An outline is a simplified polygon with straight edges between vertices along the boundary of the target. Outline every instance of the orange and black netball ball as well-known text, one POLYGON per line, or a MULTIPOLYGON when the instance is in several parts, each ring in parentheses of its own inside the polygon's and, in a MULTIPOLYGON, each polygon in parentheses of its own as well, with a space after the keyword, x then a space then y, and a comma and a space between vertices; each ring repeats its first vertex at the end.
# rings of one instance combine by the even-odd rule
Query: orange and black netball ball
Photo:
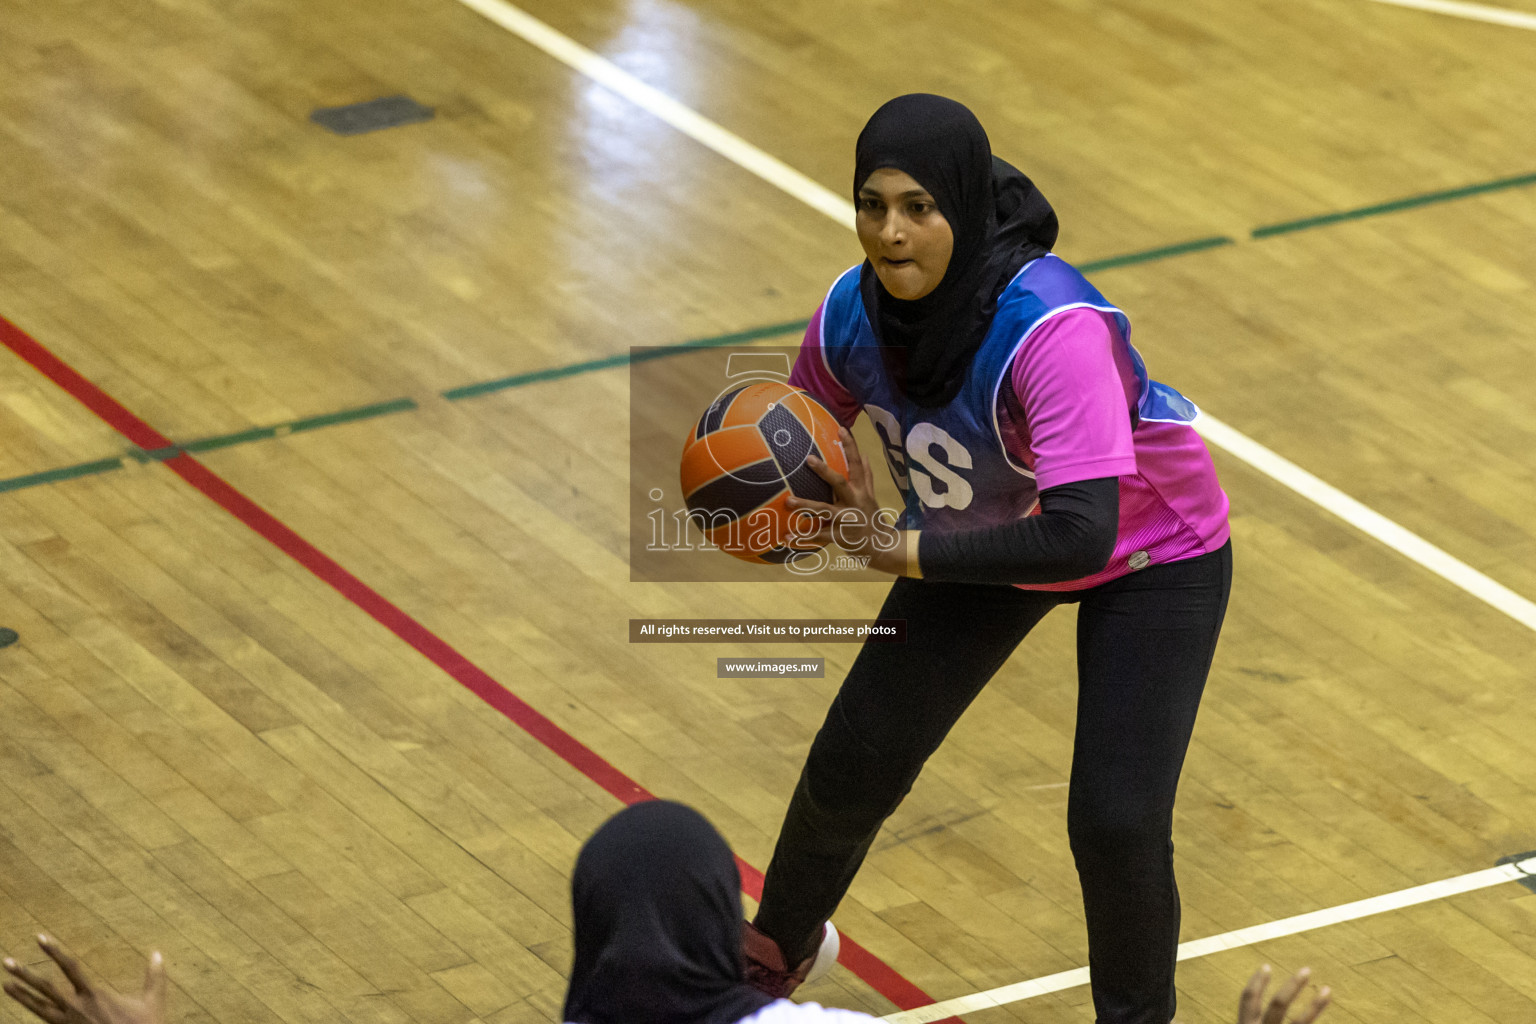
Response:
POLYGON ((847 475, 847 460, 837 438, 839 424, 828 410, 808 392, 776 381, 760 381, 725 391, 709 406, 687 437, 681 459, 681 483, 691 525, 711 543, 739 559, 776 565, 808 555, 821 546, 801 539, 816 531, 807 513, 795 513, 795 524, 784 502, 792 495, 822 502, 833 502, 833 490, 804 460, 814 454, 836 473, 847 475))

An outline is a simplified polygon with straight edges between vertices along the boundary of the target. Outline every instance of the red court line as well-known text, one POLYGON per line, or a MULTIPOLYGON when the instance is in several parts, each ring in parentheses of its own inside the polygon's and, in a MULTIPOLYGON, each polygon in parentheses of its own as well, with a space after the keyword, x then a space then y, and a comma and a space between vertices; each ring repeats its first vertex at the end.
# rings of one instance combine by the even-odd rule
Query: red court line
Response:
MULTIPOLYGON (((626 805, 656 797, 506 688, 445 641, 366 584, 189 454, 181 453, 162 463, 192 486, 298 562, 573 767, 626 805)), ((3 316, 0 316, 0 342, 142 449, 153 450, 174 447, 172 442, 3 316)), ((846 935, 842 937, 840 962, 900 1009, 912 1009, 935 1002, 926 993, 846 935)), ((761 896, 764 875, 738 856, 744 890, 755 899, 761 896)))

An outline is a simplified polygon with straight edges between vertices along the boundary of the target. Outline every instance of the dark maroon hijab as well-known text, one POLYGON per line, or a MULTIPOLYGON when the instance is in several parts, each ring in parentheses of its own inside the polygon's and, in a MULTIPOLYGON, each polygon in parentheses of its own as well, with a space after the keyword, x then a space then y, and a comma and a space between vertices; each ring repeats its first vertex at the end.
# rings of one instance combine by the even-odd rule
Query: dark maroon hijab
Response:
POLYGON ((701 814, 681 804, 665 801, 650 801, 629 807, 612 817, 588 840, 578 857, 572 881, 575 956, 562 1020, 579 1024, 735 1024, 774 1000, 745 984, 739 872, 727 843, 701 814))
POLYGON ((946 404, 958 393, 971 360, 990 327, 998 295, 1025 263, 1050 251, 1058 235, 1058 221, 1051 206, 1027 176, 992 154, 988 136, 972 112, 956 101, 930 94, 910 94, 891 100, 876 111, 859 136, 856 148, 854 195, 876 169, 893 168, 905 172, 931 193, 954 234, 954 247, 949 265, 937 289, 921 299, 904 302, 887 293, 867 259, 861 270, 861 292, 865 309, 899 389, 915 404, 931 407, 946 404))

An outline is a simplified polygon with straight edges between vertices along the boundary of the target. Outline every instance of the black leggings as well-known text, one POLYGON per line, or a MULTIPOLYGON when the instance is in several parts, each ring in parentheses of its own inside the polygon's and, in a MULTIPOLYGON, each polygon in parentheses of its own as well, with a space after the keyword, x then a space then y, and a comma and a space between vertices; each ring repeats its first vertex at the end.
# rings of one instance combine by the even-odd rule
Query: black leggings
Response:
POLYGON ((1068 804, 1068 832, 1084 896, 1093 994, 1099 1024, 1168 1024, 1175 1009, 1174 975, 1180 908, 1172 861, 1172 813, 1178 781, 1230 593, 1231 543, 1216 552, 1135 572, 1086 591, 1055 593, 1001 586, 897 579, 879 615, 908 622, 906 644, 865 643, 815 738, 788 810, 766 878, 757 926, 780 944, 792 964, 814 952, 821 929, 847 890, 884 820, 895 810, 954 723, 1033 626, 1055 605, 1078 600, 1078 710, 1068 804))

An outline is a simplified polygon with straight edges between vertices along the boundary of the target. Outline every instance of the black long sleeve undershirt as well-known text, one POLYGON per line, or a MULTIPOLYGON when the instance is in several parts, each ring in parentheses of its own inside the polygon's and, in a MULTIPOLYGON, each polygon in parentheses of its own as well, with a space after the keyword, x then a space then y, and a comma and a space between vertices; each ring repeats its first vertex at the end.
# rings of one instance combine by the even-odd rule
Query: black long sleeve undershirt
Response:
POLYGON ((924 579, 984 583, 1055 583, 1078 579, 1103 570, 1113 555, 1118 529, 1118 478, 1106 477, 1061 485, 1040 492, 1041 514, 993 527, 947 532, 924 531, 919 540, 919 562, 924 579))

